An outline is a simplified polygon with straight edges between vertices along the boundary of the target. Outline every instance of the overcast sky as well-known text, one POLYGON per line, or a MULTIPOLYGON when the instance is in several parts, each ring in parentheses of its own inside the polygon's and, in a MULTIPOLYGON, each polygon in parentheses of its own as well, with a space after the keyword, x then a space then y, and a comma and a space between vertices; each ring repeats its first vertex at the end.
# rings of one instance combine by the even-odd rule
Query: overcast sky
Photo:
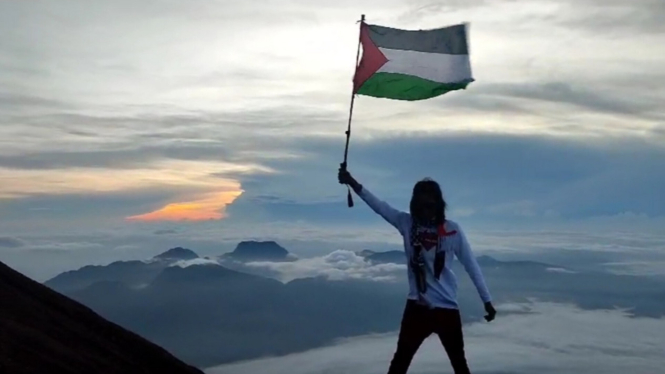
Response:
MULTIPOLYGON (((464 326, 467 356, 472 372, 482 374, 523 374, 536 372, 556 374, 601 372, 611 374, 627 373, 650 374, 659 372, 665 364, 662 348, 665 325, 663 319, 633 318, 621 311, 586 311, 564 304, 536 303, 501 305, 498 309, 499 313, 509 311, 517 314, 505 315, 489 324, 483 322, 464 326)), ((281 357, 261 359, 221 366, 205 370, 209 374, 247 374, 259 372, 267 374, 312 374, 335 373, 381 374, 386 372, 398 337, 394 334, 381 335, 349 339, 337 345, 281 357)), ((452 373, 447 357, 437 338, 433 335, 425 341, 414 358, 409 373, 419 374, 452 373)))
POLYGON ((422 1, 418 0, 320 1, 98 0, 34 1, 0 1, 0 252, 3 260, 34 276, 85 263, 140 256, 188 241, 207 241, 200 250, 219 253, 223 241, 264 237, 332 244, 337 238, 362 237, 373 243, 396 243, 395 235, 357 200, 357 208, 346 208, 346 189, 336 183, 336 171, 343 157, 347 117, 360 14, 366 14, 367 22, 401 28, 430 28, 468 21, 474 83, 467 89, 422 102, 401 102, 364 97, 357 98, 348 166, 357 178, 375 193, 400 208, 406 208, 413 182, 428 175, 440 181, 451 206, 450 216, 470 227, 521 230, 545 229, 624 230, 631 232, 661 232, 665 224, 665 61, 665 3, 658 0, 609 1, 422 1))

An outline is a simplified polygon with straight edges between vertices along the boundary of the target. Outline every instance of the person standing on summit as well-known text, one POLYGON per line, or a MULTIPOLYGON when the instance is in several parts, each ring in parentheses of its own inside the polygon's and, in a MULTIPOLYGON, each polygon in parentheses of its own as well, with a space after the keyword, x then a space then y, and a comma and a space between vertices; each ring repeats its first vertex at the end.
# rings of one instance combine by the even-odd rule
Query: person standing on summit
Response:
POLYGON ((365 201, 370 208, 398 230, 402 236, 407 260, 409 291, 401 323, 396 350, 389 366, 388 374, 406 374, 414 356, 425 339, 433 333, 437 334, 447 354, 455 374, 470 374, 465 352, 461 317, 457 301, 457 280, 450 266, 454 256, 460 260, 475 286, 487 312, 485 319, 489 322, 495 318, 496 312, 492 304, 491 297, 480 268, 472 251, 466 237, 459 224, 445 218, 446 203, 438 183, 431 179, 427 178, 417 182, 413 189, 409 212, 402 212, 380 200, 354 179, 343 165, 339 170, 338 177, 339 183, 349 185, 359 197, 365 201))

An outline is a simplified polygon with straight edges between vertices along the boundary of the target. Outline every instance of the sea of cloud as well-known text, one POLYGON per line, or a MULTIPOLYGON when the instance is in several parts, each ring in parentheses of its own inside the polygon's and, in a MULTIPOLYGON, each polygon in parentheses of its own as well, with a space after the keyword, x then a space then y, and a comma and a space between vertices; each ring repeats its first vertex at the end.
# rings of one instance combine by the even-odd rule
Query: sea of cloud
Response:
POLYGON ((204 257, 193 259, 176 261, 169 266, 189 267, 195 265, 220 265, 243 271, 244 270, 251 273, 258 273, 275 278, 283 282, 288 282, 295 279, 311 277, 323 277, 329 280, 369 280, 383 282, 393 282, 401 280, 403 273, 406 269, 406 265, 390 263, 384 264, 374 264, 353 251, 345 250, 336 250, 326 255, 314 257, 297 259, 285 262, 263 261, 241 262, 218 257, 204 257))
MULTIPOLYGON (((465 326, 467 356, 473 373, 482 374, 572 373, 640 374, 651 374, 660 373, 665 365, 663 350, 665 343, 665 319, 633 318, 621 310, 587 311, 570 305, 533 301, 528 303, 499 305, 499 318, 489 324, 482 322, 465 326)), ((264 374, 321 374, 328 373, 381 374, 385 373, 395 347, 396 333, 382 335, 375 335, 341 341, 336 345, 281 357, 273 357, 242 362, 206 369, 207 374, 246 374, 260 372, 264 374)), ((423 345, 414 359, 409 374, 453 373, 437 338, 432 335, 423 345)))
MULTIPOLYGON (((381 251, 402 249, 398 234, 384 225, 378 227, 372 226, 354 231, 350 228, 324 228, 303 224, 299 229, 285 225, 266 225, 261 236, 246 227, 237 228, 215 227, 196 229, 185 226, 174 229, 170 226, 154 231, 119 229, 56 235, 35 233, 22 235, 0 234, 0 253, 4 262, 34 279, 43 281, 62 272, 90 264, 101 265, 120 260, 137 260, 148 259, 173 247, 180 246, 191 249, 201 256, 216 259, 219 255, 231 251, 242 240, 275 240, 300 260, 288 263, 255 262, 243 266, 248 269, 269 271, 284 281, 305 276, 323 275, 335 279, 360 278, 385 280, 403 276, 404 267, 397 265, 372 265, 356 254, 365 249, 381 251)), ((489 255, 501 260, 532 260, 581 271, 591 270, 633 275, 665 277, 665 235, 659 234, 633 233, 626 231, 540 230, 511 230, 501 231, 470 228, 467 232, 475 255, 489 255)))
POLYGON ((380 281, 394 281, 398 280, 400 275, 406 270, 406 266, 392 263, 386 264, 374 264, 368 261, 363 257, 352 251, 346 250, 336 250, 326 255, 317 257, 299 259, 299 260, 291 262, 272 262, 264 261, 247 263, 246 266, 255 269, 264 269, 269 270, 278 274, 278 278, 283 281, 288 281, 299 278, 318 276, 323 276, 330 280, 362 279, 380 281))

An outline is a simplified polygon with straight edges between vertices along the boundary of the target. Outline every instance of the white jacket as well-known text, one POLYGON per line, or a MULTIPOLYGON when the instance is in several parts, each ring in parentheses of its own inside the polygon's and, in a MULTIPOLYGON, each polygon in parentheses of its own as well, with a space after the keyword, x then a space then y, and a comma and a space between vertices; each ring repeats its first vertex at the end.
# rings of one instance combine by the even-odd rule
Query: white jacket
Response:
POLYGON ((451 268, 451 264, 456 256, 466 270, 477 290, 482 301, 491 302, 491 296, 485 283, 483 275, 466 237, 458 223, 446 219, 445 226, 445 231, 449 233, 456 231, 453 235, 442 237, 440 247, 436 250, 445 252, 445 266, 439 278, 434 277, 434 262, 435 254, 433 250, 423 251, 426 264, 426 276, 427 290, 423 296, 424 300, 420 299, 416 282, 409 260, 413 254, 413 248, 411 247, 410 232, 412 220, 410 214, 396 209, 376 197, 363 186, 358 195, 367 203, 369 207, 397 229, 403 238, 403 244, 407 258, 409 290, 408 298, 414 300, 421 300, 433 307, 458 309, 457 296, 457 279, 451 268))

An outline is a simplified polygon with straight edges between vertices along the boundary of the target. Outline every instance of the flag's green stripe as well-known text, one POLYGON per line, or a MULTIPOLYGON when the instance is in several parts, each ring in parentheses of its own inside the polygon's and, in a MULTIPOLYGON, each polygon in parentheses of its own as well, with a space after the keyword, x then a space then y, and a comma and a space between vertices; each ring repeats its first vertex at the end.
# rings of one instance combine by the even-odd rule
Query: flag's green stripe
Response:
POLYGON ((465 55, 469 54, 467 42, 466 24, 460 24, 447 27, 429 30, 405 30, 376 25, 368 25, 369 35, 371 39, 377 47, 383 48, 416 51, 430 53, 465 55))
POLYGON ((427 99, 441 95, 453 90, 465 89, 474 79, 470 79, 459 82, 441 83, 409 75, 394 73, 384 73, 378 72, 371 76, 361 87, 357 93, 361 95, 376 97, 410 101, 427 99))

